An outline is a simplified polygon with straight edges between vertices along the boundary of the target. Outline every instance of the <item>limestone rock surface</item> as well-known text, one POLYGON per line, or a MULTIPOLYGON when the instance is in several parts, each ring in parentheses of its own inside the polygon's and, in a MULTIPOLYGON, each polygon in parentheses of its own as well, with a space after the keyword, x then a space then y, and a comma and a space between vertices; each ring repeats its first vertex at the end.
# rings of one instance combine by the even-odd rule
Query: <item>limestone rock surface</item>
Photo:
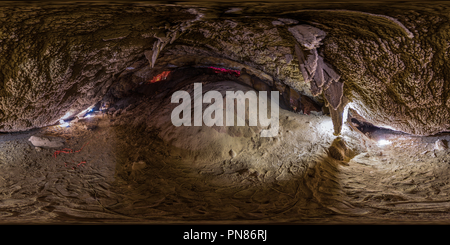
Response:
POLYGON ((164 69, 174 69, 205 64, 221 67, 233 66, 238 69, 245 68, 260 79, 269 82, 269 86, 288 87, 322 105, 327 100, 332 109, 340 110, 344 95, 348 100, 348 107, 359 114, 367 123, 416 135, 429 135, 450 130, 450 42, 450 5, 445 3, 425 4, 340 4, 318 3, 313 5, 267 3, 242 5, 238 11, 229 11, 232 7, 225 8, 213 3, 194 3, 190 5, 153 3, 116 4, 98 3, 50 4, 42 2, 32 4, 0 3, 0 128, 0 132, 22 131, 54 124, 60 120, 72 117, 101 100, 108 91, 119 99, 127 96, 128 91, 136 89, 164 69), (182 60, 187 56, 206 57, 205 61, 197 59, 182 60))
POLYGON ((63 147, 65 142, 64 138, 57 137, 41 136, 31 136, 29 139, 30 142, 36 147, 43 147, 54 148, 63 147))

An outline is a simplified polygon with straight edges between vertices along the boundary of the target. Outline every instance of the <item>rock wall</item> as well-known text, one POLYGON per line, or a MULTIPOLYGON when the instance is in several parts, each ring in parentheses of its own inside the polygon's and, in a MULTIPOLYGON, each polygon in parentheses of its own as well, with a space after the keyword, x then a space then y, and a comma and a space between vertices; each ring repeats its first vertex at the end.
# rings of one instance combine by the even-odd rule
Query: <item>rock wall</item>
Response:
POLYGON ((195 58, 187 61, 199 66, 205 61, 221 66, 231 65, 238 69, 245 68, 260 79, 270 81, 272 86, 309 97, 316 102, 326 102, 335 115, 335 132, 339 132, 344 106, 341 102, 345 96, 349 107, 371 124, 419 135, 427 135, 450 130, 449 110, 450 106, 448 62, 450 25, 448 24, 450 7, 440 4, 346 4, 282 4, 266 3, 256 4, 244 3, 239 7, 202 3, 188 5, 128 3, 112 4, 93 3, 79 4, 1 4, 0 10, 0 132, 17 131, 50 125, 61 119, 69 118, 99 101, 110 87, 122 92, 128 86, 134 87, 165 69, 175 69, 189 57, 203 57, 201 62, 195 58), (136 79, 130 82, 127 77, 136 79))

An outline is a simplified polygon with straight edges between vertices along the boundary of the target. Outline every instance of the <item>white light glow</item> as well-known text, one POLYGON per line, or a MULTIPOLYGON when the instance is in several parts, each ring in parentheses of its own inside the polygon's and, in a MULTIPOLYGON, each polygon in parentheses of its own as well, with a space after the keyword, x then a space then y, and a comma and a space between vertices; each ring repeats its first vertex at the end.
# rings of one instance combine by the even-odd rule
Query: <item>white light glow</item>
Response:
POLYGON ((390 143, 393 143, 388 140, 380 140, 376 143, 378 143, 378 145, 382 146, 392 144, 390 143))
POLYGON ((95 105, 91 105, 91 106, 77 114, 77 117, 81 118, 82 117, 83 117, 88 113, 92 111, 93 111, 93 109, 95 105))
POLYGON ((90 114, 87 115, 83 118, 90 118, 95 116, 91 114, 90 114))
POLYGON ((70 124, 67 122, 65 122, 59 125, 57 126, 62 127, 69 127, 70 124))

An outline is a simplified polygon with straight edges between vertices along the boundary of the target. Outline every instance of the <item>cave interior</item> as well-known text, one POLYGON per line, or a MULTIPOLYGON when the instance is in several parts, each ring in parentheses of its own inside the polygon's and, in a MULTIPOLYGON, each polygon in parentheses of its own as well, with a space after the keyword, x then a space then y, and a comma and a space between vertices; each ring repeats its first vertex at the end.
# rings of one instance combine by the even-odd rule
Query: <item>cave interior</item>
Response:
POLYGON ((51 223, 238 224, 345 224, 450 223, 450 188, 450 159, 448 145, 450 138, 450 66, 450 5, 446 3, 401 2, 339 3, 302 1, 290 2, 93 2, 0 2, 0 196, 0 223, 51 223))

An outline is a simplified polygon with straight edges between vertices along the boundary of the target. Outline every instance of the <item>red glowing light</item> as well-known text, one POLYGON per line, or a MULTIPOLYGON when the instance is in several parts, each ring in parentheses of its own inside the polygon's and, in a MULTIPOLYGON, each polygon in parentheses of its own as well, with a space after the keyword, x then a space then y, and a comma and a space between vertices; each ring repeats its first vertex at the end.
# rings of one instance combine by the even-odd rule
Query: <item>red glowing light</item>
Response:
POLYGON ((234 70, 222 68, 214 67, 210 66, 212 67, 207 67, 214 70, 216 74, 217 73, 227 73, 233 75, 237 76, 236 77, 240 76, 240 71, 238 70, 234 70))
POLYGON ((161 73, 152 78, 153 79, 148 82, 153 83, 154 83, 158 82, 162 80, 166 80, 168 75, 170 74, 170 71, 165 71, 161 73))

